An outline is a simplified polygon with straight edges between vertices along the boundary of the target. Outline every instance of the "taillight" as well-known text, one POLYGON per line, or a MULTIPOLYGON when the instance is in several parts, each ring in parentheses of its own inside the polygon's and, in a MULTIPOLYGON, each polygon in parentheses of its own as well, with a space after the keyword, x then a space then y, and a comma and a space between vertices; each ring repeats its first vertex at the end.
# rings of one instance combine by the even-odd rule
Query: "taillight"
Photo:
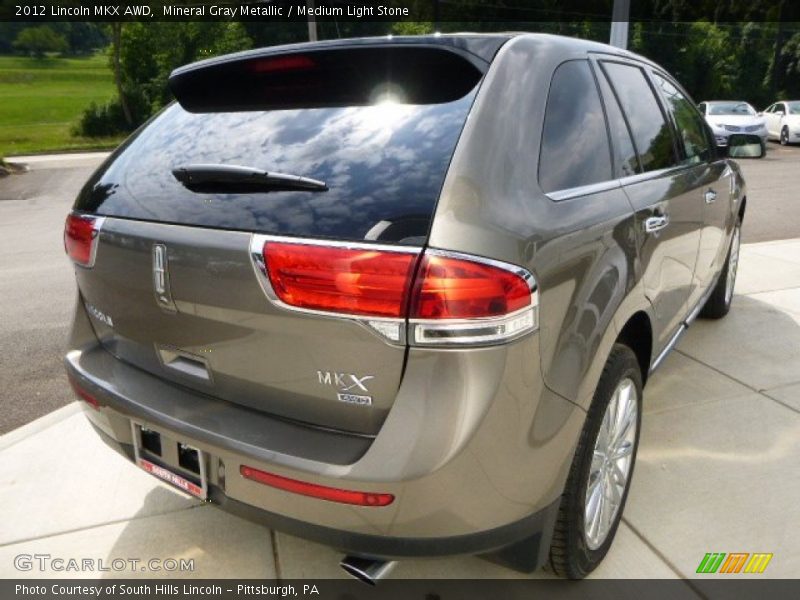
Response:
POLYGON ((96 253, 97 240, 103 218, 74 214, 69 214, 66 220, 64 234, 64 243, 66 252, 71 259, 77 264, 84 267, 93 267, 96 253))
POLYGON ((425 254, 415 283, 414 296, 410 317, 424 319, 464 319, 502 316, 531 305, 531 290, 522 272, 514 272, 505 267, 494 266, 489 262, 477 262, 473 259, 438 254, 431 251, 425 254))
POLYGON ((272 300, 285 308, 350 318, 365 324, 391 342, 402 343, 407 339, 414 345, 489 345, 513 339, 538 328, 538 305, 535 279, 528 271, 510 264, 468 255, 429 249, 423 253, 420 249, 362 244, 334 245, 314 240, 297 242, 254 235, 251 250, 265 290, 272 300))
POLYGON ((95 409, 99 409, 99 401, 80 386, 72 377, 68 377, 68 380, 72 388, 75 393, 79 398, 87 403, 95 409))
POLYGON ((316 63, 309 57, 302 55, 287 55, 264 59, 260 59, 250 63, 250 68, 253 72, 260 73, 303 71, 316 67, 316 63))
POLYGON ((242 464, 240 468, 240 474, 247 479, 272 487, 297 494, 340 503, 373 507, 380 507, 390 505, 394 500, 394 495, 390 494, 348 490, 320 485, 288 478, 256 469, 242 464))
POLYGON ((536 284, 532 275, 524 269, 500 262, 466 255, 435 250, 426 250, 415 280, 409 317, 409 340, 414 345, 488 345, 514 339, 538 327, 538 300, 536 284))
POLYGON ((307 309, 356 315, 399 318, 405 315, 407 296, 417 253, 389 251, 377 249, 310 245, 267 241, 262 249, 269 278, 276 294, 281 301, 291 306, 307 309))

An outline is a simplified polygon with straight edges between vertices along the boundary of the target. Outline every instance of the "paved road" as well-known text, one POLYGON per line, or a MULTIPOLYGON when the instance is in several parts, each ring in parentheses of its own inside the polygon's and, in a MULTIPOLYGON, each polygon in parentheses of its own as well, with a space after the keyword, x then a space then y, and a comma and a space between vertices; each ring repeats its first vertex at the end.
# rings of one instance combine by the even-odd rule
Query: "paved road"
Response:
POLYGON ((64 218, 77 192, 99 162, 97 157, 86 159, 31 163, 31 172, 0 179, 0 325, 0 435, 73 401, 74 397, 67 384, 61 362, 76 290, 71 264, 64 255, 62 238, 64 218))
POLYGON ((769 142, 767 156, 761 159, 739 161, 743 169, 748 187, 748 205, 743 230, 742 242, 747 243, 796 238, 800 237, 800 159, 800 146, 783 147, 773 142, 769 142))
MULTIPOLYGON (((75 297, 75 287, 70 262, 64 257, 62 241, 63 220, 78 190, 101 160, 103 155, 83 154, 58 157, 39 157, 29 160, 31 172, 0 179, 0 299, 0 435, 72 401, 61 364, 70 314, 75 297)), ((767 157, 760 160, 741 161, 749 186, 748 211, 743 236, 744 243, 800 237, 800 216, 798 190, 798 173, 800 169, 800 147, 783 148, 771 142, 767 157)))

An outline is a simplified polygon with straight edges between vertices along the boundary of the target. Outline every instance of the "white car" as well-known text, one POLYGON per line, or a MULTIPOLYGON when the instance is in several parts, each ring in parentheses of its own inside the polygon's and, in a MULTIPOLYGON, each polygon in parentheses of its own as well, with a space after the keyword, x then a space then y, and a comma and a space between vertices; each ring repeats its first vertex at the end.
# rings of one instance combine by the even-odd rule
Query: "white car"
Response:
POLYGON ((800 101, 781 101, 773 104, 762 113, 766 121, 769 139, 779 140, 782 145, 786 145, 796 142, 800 142, 800 101))
POLYGON ((767 128, 765 118, 757 113, 755 109, 748 103, 743 101, 706 101, 699 104, 698 108, 704 115, 713 132, 718 146, 727 146, 730 135, 741 133, 759 136, 765 144, 767 140, 767 128))

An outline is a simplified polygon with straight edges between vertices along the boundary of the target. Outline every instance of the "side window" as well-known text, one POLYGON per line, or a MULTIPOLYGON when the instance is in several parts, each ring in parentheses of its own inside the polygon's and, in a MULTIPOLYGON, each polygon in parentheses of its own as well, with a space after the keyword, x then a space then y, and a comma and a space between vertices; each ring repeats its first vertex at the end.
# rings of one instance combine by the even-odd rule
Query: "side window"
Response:
POLYGON ((700 103, 698 106, 698 110, 704 115, 706 114, 706 104, 704 103, 700 103))
POLYGON ((604 62, 603 66, 616 92, 628 121, 637 151, 644 171, 651 171, 676 165, 672 133, 655 96, 641 68, 627 64, 604 62))
POLYGON ((551 83, 546 106, 539 164, 539 183, 546 193, 600 182, 612 179, 611 159, 605 118, 594 78, 587 60, 574 60, 563 63, 556 69, 551 83))
POLYGON ((669 108, 675 119, 679 135, 683 143, 686 161, 690 164, 706 161, 711 157, 710 146, 701 117, 690 101, 670 82, 657 73, 654 73, 654 79, 662 92, 669 108))
POLYGON ((617 100, 604 74, 600 73, 598 77, 598 81, 606 110, 612 142, 615 168, 615 175, 620 178, 635 174, 641 171, 636 153, 629 130, 617 100))

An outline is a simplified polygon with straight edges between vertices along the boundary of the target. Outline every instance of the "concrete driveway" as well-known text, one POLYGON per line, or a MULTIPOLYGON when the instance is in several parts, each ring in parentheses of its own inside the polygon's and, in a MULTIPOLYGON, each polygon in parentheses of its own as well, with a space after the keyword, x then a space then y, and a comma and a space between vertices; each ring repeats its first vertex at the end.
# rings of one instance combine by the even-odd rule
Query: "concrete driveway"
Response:
MULTIPOLYGON (((796 461, 800 451, 800 239, 744 245, 736 296, 731 313, 722 321, 697 321, 646 389, 641 448, 627 508, 613 548, 595 578, 691 578, 706 552, 767 552, 775 554, 762 577, 793 578, 800 569, 800 541, 793 526, 800 522, 800 476, 796 461)), ((17 571, 13 559, 20 554, 47 554, 59 558, 130 559, 194 558, 194 571, 180 573, 125 570, 102 573, 102 577, 295 578, 331 578, 343 576, 337 566, 339 555, 332 550, 251 524, 185 496, 160 483, 107 449, 86 424, 79 403, 72 403, 0 438, 0 505, 5 508, 0 533, 0 577, 93 577, 98 573, 17 571)), ((404 578, 506 578, 522 576, 474 557, 401 562, 392 576, 404 578)), ((532 577, 550 577, 541 570, 532 577)))

